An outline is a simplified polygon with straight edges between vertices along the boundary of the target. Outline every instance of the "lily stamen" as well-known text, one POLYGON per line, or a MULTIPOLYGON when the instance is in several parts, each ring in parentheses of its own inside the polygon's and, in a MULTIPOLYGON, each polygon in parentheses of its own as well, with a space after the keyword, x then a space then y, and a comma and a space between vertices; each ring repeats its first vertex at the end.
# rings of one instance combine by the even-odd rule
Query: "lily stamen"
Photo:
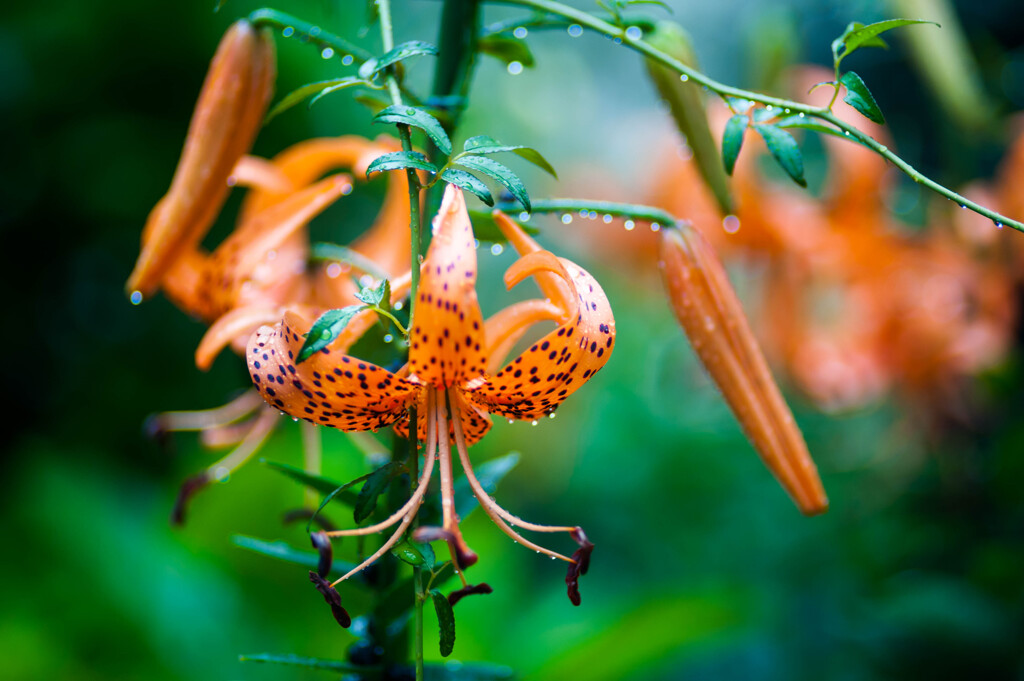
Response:
POLYGON ((174 411, 163 412, 152 417, 145 426, 150 434, 157 436, 172 432, 199 431, 223 427, 233 424, 256 411, 266 403, 256 390, 250 389, 222 406, 204 410, 174 411))

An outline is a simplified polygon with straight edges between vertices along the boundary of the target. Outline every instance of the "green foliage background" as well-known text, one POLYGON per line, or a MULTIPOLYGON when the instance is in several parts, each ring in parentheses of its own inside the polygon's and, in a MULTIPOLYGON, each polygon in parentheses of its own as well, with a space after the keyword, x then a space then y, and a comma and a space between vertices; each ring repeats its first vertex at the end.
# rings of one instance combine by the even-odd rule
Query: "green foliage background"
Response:
MULTIPOLYGON (((530 679, 733 679, 1024 678, 1024 422, 1015 411, 1024 394, 1019 351, 975 387, 984 416, 972 426, 928 433, 904 406, 889 403, 843 417, 824 417, 796 398, 792 401, 832 498, 832 510, 822 518, 802 519, 747 445, 671 318, 655 277, 587 261, 608 291, 618 321, 619 341, 612 363, 551 420, 536 426, 500 423, 472 453, 477 461, 520 450, 523 462, 500 487, 498 499, 529 520, 582 524, 598 546, 579 609, 567 603, 562 567, 513 545, 481 516, 466 522, 466 538, 482 557, 473 578, 491 583, 496 593, 459 604, 455 658, 506 663, 530 679)), ((204 329, 160 298, 133 309, 122 294, 145 216, 169 182, 206 64, 225 25, 256 5, 231 0, 215 15, 210 3, 55 2, 6 4, 0 12, 0 115, 5 136, 0 199, 8 338, 2 380, 10 399, 0 437, 5 455, 0 512, 4 558, 0 564, 0 679, 297 679, 326 674, 239 664, 238 653, 281 652, 341 658, 352 637, 336 627, 302 569, 244 552, 228 540, 236 532, 305 545, 301 528, 281 526, 280 513, 301 503, 301 490, 256 464, 196 498, 187 527, 173 530, 166 521, 179 481, 212 460, 189 436, 176 437, 172 456, 141 436, 140 425, 150 412, 217 406, 247 381, 243 365, 227 353, 207 375, 194 370, 191 354, 204 329)), ((640 193, 652 135, 640 122, 655 120, 656 103, 638 58, 590 35, 573 41, 560 33, 531 33, 539 68, 514 77, 492 60, 481 67, 464 131, 537 146, 568 179, 574 167, 598 163, 625 189, 640 193)), ((876 2, 673 3, 710 73, 728 82, 767 87, 778 65, 797 60, 829 63, 828 43, 851 20, 872 21, 892 13, 876 2)), ((990 173, 1004 142, 992 131, 963 136, 937 107, 896 39, 893 51, 858 55, 857 68, 886 111, 903 154, 950 185, 990 173)), ((957 4, 990 93, 1003 112, 1024 108, 1024 16, 1014 0, 957 4)), ((301 107, 282 116, 262 133, 255 151, 266 156, 310 135, 371 132, 368 112, 341 93, 303 114, 301 107)), ((359 38, 364 3, 308 0, 280 6, 371 47, 375 37, 359 38)), ((279 40, 279 95, 307 81, 338 75, 300 43, 279 40)), ((373 191, 326 215, 320 228, 342 242, 370 223, 373 191)), ((399 39, 431 39, 441 3, 398 1, 399 39)), ((366 464, 341 434, 326 434, 328 473, 345 480, 365 472, 366 464)), ((485 313, 497 310, 499 276, 512 257, 481 254, 485 313)), ((295 464, 300 461, 298 430, 288 427, 276 433, 262 456, 295 464)), ((526 170, 534 197, 562 192, 526 170)), ((350 611, 360 612, 360 595, 344 592, 350 611)), ((414 80, 430 76, 422 63, 409 73, 414 80)))

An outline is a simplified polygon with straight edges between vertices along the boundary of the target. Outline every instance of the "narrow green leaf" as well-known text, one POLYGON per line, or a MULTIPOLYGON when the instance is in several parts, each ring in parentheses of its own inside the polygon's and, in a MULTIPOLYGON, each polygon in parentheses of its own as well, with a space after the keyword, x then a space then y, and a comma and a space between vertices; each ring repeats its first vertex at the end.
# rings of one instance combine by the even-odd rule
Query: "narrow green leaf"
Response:
POLYGON ((728 97, 727 99, 732 110, 739 114, 747 113, 755 104, 753 101, 746 99, 735 97, 728 97))
POLYGON ((861 47, 887 47, 886 43, 878 37, 881 33, 904 26, 919 24, 932 24, 939 27, 939 23, 923 20, 899 19, 892 19, 865 25, 855 22, 849 24, 842 35, 833 42, 832 47, 834 58, 836 64, 861 47))
POLYGON ((294 106, 306 98, 332 88, 339 88, 359 84, 366 84, 362 79, 347 77, 317 82, 309 83, 294 90, 282 98, 267 114, 264 120, 264 126, 280 114, 294 106))
POLYGON ((314 243, 311 250, 311 259, 315 261, 324 261, 344 263, 379 280, 387 279, 388 275, 379 265, 357 251, 335 244, 323 242, 314 243))
POLYGON ((849 104, 868 119, 879 124, 885 124, 885 119, 872 94, 858 74, 851 71, 842 75, 840 82, 848 89, 843 101, 849 104))
POLYGON ((804 177, 803 159, 797 142, 790 133, 771 124, 759 124, 754 126, 764 140, 773 158, 794 181, 802 187, 806 187, 806 181, 804 177))
POLYGON ((301 484, 324 494, 328 494, 334 492, 341 484, 327 478, 309 473, 301 469, 285 464, 261 459, 260 463, 272 470, 276 471, 301 484))
POLYGON ((424 681, 511 681, 517 678, 516 672, 512 668, 502 665, 487 663, 465 663, 453 661, 446 663, 429 663, 424 666, 424 681))
POLYGON ((749 120, 747 116, 743 114, 736 114, 728 120, 724 130, 722 142, 722 154, 726 172, 731 176, 737 159, 741 149, 745 132, 748 126, 749 120))
POLYGON ((488 187, 480 180, 468 172, 453 168, 448 168, 441 175, 441 179, 457 186, 478 196, 481 200, 489 206, 494 206, 494 200, 488 187))
POLYGON ((527 212, 531 211, 530 200, 525 186, 515 173, 506 166, 485 156, 471 155, 466 155, 458 158, 454 162, 465 167, 481 172, 494 179, 505 187, 519 203, 523 205, 527 212))
MULTIPOLYGON (((481 485, 488 494, 493 494, 501 480, 518 464, 520 457, 518 453, 513 452, 505 456, 488 461, 479 466, 475 466, 475 472, 481 485)), ((478 507, 478 502, 466 478, 462 477, 454 482, 454 496, 456 513, 463 520, 478 507)))
POLYGON ((777 116, 779 112, 773 108, 760 107, 755 109, 752 113, 753 121, 756 123, 761 123, 769 121, 777 116))
POLYGON ((374 77, 381 71, 394 64, 414 56, 423 55, 437 55, 437 47, 422 41, 409 41, 400 44, 380 57, 366 61, 360 66, 358 73, 361 78, 370 79, 374 77))
POLYGON ((535 66, 535 60, 529 48, 525 42, 517 38, 511 38, 500 36, 487 36, 479 39, 476 46, 480 52, 496 58, 507 64, 518 61, 522 66, 529 68, 535 66))
POLYGON ((774 124, 776 127, 788 129, 794 128, 811 130, 823 134, 827 134, 838 138, 850 140, 849 136, 844 135, 842 131, 836 128, 812 121, 806 118, 801 118, 798 116, 790 116, 778 120, 774 124))
POLYGON ((437 173, 437 169, 421 152, 407 151, 398 151, 384 154, 373 161, 368 168, 366 174, 368 178, 372 173, 377 172, 409 168, 424 170, 433 174, 437 173))
MULTIPOLYGON (((303 551, 294 548, 283 541, 277 541, 271 542, 244 535, 233 535, 230 540, 235 546, 266 556, 315 570, 319 567, 319 553, 303 551)), ((331 571, 338 574, 345 574, 356 566, 346 561, 334 560, 332 564, 331 571)))
POLYGON ((446 657, 452 653, 455 641, 455 620, 453 610, 446 597, 437 589, 431 589, 430 592, 439 623, 440 633, 439 647, 441 656, 446 657))
POLYGON ((310 108, 316 104, 320 99, 334 92, 356 85, 367 85, 368 83, 361 79, 352 79, 352 82, 345 82, 330 86, 315 94, 308 104, 310 108))
POLYGON ((366 287, 354 294, 357 299, 366 304, 372 306, 384 307, 390 299, 390 284, 389 280, 385 278, 378 283, 376 287, 366 287))
POLYGON ((373 122, 378 123, 392 123, 409 125, 423 130, 431 139, 440 151, 446 155, 450 155, 452 151, 452 144, 447 134, 439 121, 423 109, 409 106, 391 106, 382 110, 374 117, 373 122))
POLYGON ((317 508, 313 513, 307 523, 306 531, 309 532, 314 521, 327 505, 337 497, 344 503, 350 506, 354 506, 357 502, 358 498, 356 494, 349 490, 356 485, 366 480, 369 476, 368 473, 340 486, 329 492, 323 499, 317 508))
POLYGON ((355 315, 367 307, 363 305, 352 305, 344 308, 329 310, 321 315, 306 334, 306 338, 297 358, 296 362, 303 362, 317 352, 325 348, 336 339, 355 315))
POLYGON ((264 653, 260 654, 240 655, 238 659, 242 662, 267 663, 306 667, 306 668, 344 673, 354 673, 365 672, 367 668, 363 666, 358 666, 347 662, 327 659, 302 657, 292 654, 275 654, 264 653))
POLYGON ((625 0, 627 1, 623 4, 627 6, 642 5, 654 5, 660 7, 670 14, 674 14, 674 12, 669 5, 661 0, 625 0))
POLYGON ((391 553, 404 562, 414 566, 423 566, 427 569, 433 569, 436 561, 434 552, 430 544, 420 543, 407 540, 401 542, 391 549, 391 553))
POLYGON ((531 148, 520 145, 506 145, 486 135, 468 138, 464 144, 464 151, 476 154, 492 154, 506 152, 514 153, 522 158, 535 165, 556 178, 557 174, 549 162, 538 152, 531 148))
POLYGON ((356 523, 360 523, 370 516, 376 508, 378 498, 385 490, 392 480, 401 472, 402 466, 396 462, 389 462, 374 471, 368 476, 359 493, 354 510, 354 518, 356 523))

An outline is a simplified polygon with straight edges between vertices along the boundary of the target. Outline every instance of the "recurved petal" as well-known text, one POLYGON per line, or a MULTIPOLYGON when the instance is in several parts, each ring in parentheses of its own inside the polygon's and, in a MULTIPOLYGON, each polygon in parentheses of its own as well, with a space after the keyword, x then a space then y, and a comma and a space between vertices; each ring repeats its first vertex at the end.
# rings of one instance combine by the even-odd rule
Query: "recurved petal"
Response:
POLYGON ((409 358, 410 380, 443 388, 482 376, 484 371, 483 324, 475 289, 477 265, 474 235, 462 192, 453 185, 448 185, 439 211, 433 222, 433 238, 422 268, 410 336, 410 351, 409 358))
POLYGON ((246 353, 246 357, 251 377, 258 391, 268 403, 295 417, 349 431, 376 430, 390 425, 404 417, 406 409, 417 396, 417 388, 376 365, 345 355, 340 348, 325 348, 302 363, 295 362, 304 341, 302 333, 312 325, 290 311, 276 327, 261 327, 250 340, 246 353))
MULTIPOLYGON (((534 279, 544 297, 560 308, 564 310, 567 319, 573 304, 573 299, 565 282, 557 273, 540 271, 534 274, 534 279)), ((499 229, 520 256, 525 255, 543 250, 538 243, 523 231, 519 224, 500 211, 496 210, 491 213, 499 229)))
POLYGON ((773 379, 740 305, 717 258, 700 233, 690 227, 663 230, 661 258, 664 278, 673 309, 703 365, 716 383, 747 436, 765 463, 804 513, 809 515, 825 512, 828 504, 816 468, 801 434, 773 379))
POLYGON ((506 273, 506 282, 509 287, 536 273, 555 272, 568 284, 574 303, 569 320, 540 340, 474 391, 467 393, 467 399, 490 412, 515 419, 536 419, 553 412, 562 401, 580 387, 608 361, 614 346, 615 324, 611 309, 603 290, 591 275, 570 261, 558 258, 545 250, 524 255, 506 273))
POLYGON ((270 98, 275 68, 273 43, 268 30, 255 30, 248 22, 241 20, 232 25, 223 38, 212 61, 190 124, 182 154, 168 193, 152 211, 143 230, 142 250, 126 287, 149 295, 156 289, 165 273, 182 252, 195 248, 206 233, 223 204, 228 191, 227 179, 239 158, 251 147, 270 98))

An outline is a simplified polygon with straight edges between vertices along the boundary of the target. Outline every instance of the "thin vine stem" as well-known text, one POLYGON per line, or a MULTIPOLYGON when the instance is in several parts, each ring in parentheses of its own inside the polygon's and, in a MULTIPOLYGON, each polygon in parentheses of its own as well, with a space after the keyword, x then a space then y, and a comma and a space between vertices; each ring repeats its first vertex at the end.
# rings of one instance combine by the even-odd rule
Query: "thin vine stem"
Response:
MULTIPOLYGON (((557 213, 593 213, 636 220, 667 227, 680 223, 679 219, 666 211, 646 205, 576 199, 555 199, 532 200, 532 214, 557 213)), ((516 202, 499 202, 493 207, 504 212, 515 214, 522 209, 516 202)))
POLYGON ((622 44, 671 69, 724 98, 731 97, 745 99, 793 113, 802 113, 829 123, 842 131, 844 135, 859 142, 887 160, 916 182, 953 201, 960 205, 992 220, 996 226, 1007 226, 1024 233, 1024 224, 981 205, 927 177, 875 139, 835 116, 830 109, 766 95, 723 84, 688 66, 655 48, 641 38, 630 37, 626 29, 604 21, 588 13, 552 0, 489 0, 494 3, 524 7, 570 19, 580 25, 617 40, 622 44))
POLYGON ((342 56, 347 55, 364 62, 374 57, 366 50, 332 33, 325 31, 320 27, 278 10, 264 8, 253 11, 248 18, 253 25, 260 26, 268 26, 285 31, 290 30, 299 34, 300 38, 308 41, 321 49, 330 48, 336 53, 342 56))

